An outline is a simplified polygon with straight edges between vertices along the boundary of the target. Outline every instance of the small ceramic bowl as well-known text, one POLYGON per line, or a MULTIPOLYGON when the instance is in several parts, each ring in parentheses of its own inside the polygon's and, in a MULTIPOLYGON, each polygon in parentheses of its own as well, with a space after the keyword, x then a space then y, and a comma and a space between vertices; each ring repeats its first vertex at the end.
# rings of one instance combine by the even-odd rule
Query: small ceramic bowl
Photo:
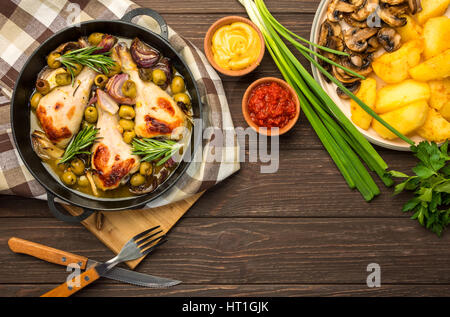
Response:
POLYGON ((242 100, 242 109, 243 115, 245 119, 249 126, 259 133, 270 136, 281 135, 287 132, 295 125, 298 120, 300 113, 300 102, 298 97, 294 89, 286 82, 278 78, 272 77, 266 77, 255 81, 248 87, 246 91, 242 100), (260 129, 261 127, 256 124, 251 118, 248 109, 248 102, 250 98, 251 93, 254 88, 262 84, 269 83, 273 82, 278 83, 282 87, 288 90, 290 93, 296 106, 296 113, 295 117, 290 120, 284 127, 278 129, 278 133, 273 133, 270 128, 264 129, 260 129))
POLYGON ((242 76, 247 74, 251 72, 259 66, 264 55, 265 49, 265 45, 264 38, 260 30, 254 23, 247 19, 239 16, 227 16, 216 21, 209 29, 206 34, 204 41, 204 50, 207 58, 210 63, 216 70, 225 75, 235 77, 242 76), (216 31, 223 26, 232 24, 236 22, 242 22, 247 24, 251 26, 258 34, 260 39, 261 45, 261 50, 259 55, 257 59, 253 64, 246 68, 241 70, 230 70, 222 68, 215 62, 212 50, 212 38, 216 31))

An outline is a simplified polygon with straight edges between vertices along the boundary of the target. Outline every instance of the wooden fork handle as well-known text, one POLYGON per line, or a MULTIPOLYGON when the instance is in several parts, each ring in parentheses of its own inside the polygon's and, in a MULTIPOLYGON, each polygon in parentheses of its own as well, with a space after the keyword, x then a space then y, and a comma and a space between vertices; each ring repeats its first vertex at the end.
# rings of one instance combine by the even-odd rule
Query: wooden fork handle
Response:
POLYGON ((94 266, 90 268, 83 273, 73 279, 62 284, 50 291, 40 296, 42 297, 68 297, 89 285, 100 278, 100 276, 94 266))
POLYGON ((88 258, 74 254, 56 249, 40 244, 22 239, 14 237, 9 239, 8 244, 11 250, 16 253, 26 254, 52 263, 66 266, 72 263, 77 263, 80 267, 80 269, 86 269, 88 258))

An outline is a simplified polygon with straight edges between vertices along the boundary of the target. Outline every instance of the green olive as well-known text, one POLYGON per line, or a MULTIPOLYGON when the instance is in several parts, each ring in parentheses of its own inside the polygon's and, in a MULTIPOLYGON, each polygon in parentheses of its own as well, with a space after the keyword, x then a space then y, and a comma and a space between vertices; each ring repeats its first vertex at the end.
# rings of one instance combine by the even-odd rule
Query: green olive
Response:
POLYGON ((36 90, 43 95, 45 95, 49 93, 50 91, 50 85, 48 81, 44 79, 38 79, 36 82, 36 90))
POLYGON ((83 121, 81 125, 81 128, 84 129, 89 127, 93 125, 93 124, 90 123, 84 120, 83 121))
POLYGON ((179 76, 175 76, 172 81, 171 86, 171 90, 173 95, 174 94, 183 93, 185 90, 185 83, 183 78, 179 76))
POLYGON ((68 166, 67 165, 66 163, 61 163, 57 164, 57 168, 59 171, 63 171, 62 172, 66 170, 68 166))
POLYGON ((71 67, 72 71, 74 75, 75 76, 76 76, 80 73, 83 68, 84 67, 80 64, 73 64, 75 65, 71 67))
POLYGON ((79 176, 84 174, 85 166, 85 165, 81 159, 75 158, 75 159, 71 161, 70 165, 73 172, 75 174, 79 176))
POLYGON ((152 78, 153 82, 157 85, 162 85, 166 82, 167 78, 165 72, 160 69, 154 69, 152 73, 152 78))
POLYGON ((143 176, 151 175, 153 170, 152 165, 150 162, 142 162, 139 170, 140 174, 145 175, 143 176))
POLYGON ((174 99, 176 103, 180 102, 184 103, 186 106, 190 106, 191 102, 190 97, 185 93, 178 93, 173 96, 174 99))
POLYGON ((60 67, 61 65, 61 61, 60 63, 59 59, 61 56, 62 55, 56 52, 51 52, 47 58, 47 63, 49 67, 55 69, 60 67))
POLYGON ((62 73, 60 73, 55 76, 55 80, 57 85, 60 86, 64 86, 68 85, 72 82, 72 78, 70 74, 66 72, 62 73))
POLYGON ((126 130, 130 131, 134 130, 134 121, 126 119, 120 119, 119 121, 119 125, 124 129, 122 130, 128 131, 126 130))
POLYGON ((130 144, 133 140, 135 138, 136 134, 134 130, 130 130, 132 131, 125 131, 123 134, 123 138, 124 142, 127 142, 125 143, 130 144))
POLYGON ((144 176, 138 173, 132 176, 130 180, 130 184, 135 187, 137 187, 144 184, 146 180, 144 176))
POLYGON ((120 73, 121 71, 121 65, 119 63, 115 62, 114 65, 108 68, 108 73, 106 75, 109 77, 111 77, 115 75, 120 73))
POLYGON ((148 68, 139 68, 139 77, 144 81, 151 81, 152 79, 152 69, 148 68))
POLYGON ((87 177, 84 175, 83 175, 78 178, 77 184, 82 187, 87 187, 89 185, 89 181, 87 177))
POLYGON ((40 101, 42 97, 42 94, 37 92, 35 93, 34 93, 30 101, 30 106, 31 104, 32 109, 36 109, 39 104, 40 101))
POLYGON ((100 74, 96 76, 94 82, 96 86, 102 89, 105 87, 108 80, 108 77, 102 74, 100 74))
POLYGON ((98 113, 96 108, 92 106, 90 106, 86 108, 84 113, 84 117, 87 122, 92 124, 96 122, 98 118, 98 113))
POLYGON ((135 98, 137 90, 135 82, 131 80, 127 80, 122 86, 122 92, 124 96, 131 98, 135 98))
POLYGON ((132 120, 135 116, 135 111, 133 108, 133 107, 126 105, 122 105, 121 107, 120 105, 119 114, 120 118, 132 120))
POLYGON ((69 186, 70 186, 74 185, 77 181, 77 177, 76 176, 73 172, 69 171, 65 171, 67 172, 64 172, 61 179, 62 179, 63 183, 69 186))
POLYGON ((94 46, 98 45, 101 41, 103 37, 103 33, 100 33, 96 32, 91 34, 90 35, 88 38, 88 42, 93 46, 94 46))

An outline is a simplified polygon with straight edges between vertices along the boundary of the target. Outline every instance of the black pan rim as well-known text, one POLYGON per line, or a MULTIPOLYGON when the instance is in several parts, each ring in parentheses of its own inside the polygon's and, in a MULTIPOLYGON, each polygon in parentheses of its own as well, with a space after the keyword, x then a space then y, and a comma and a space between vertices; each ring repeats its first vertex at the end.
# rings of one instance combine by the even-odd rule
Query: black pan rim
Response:
MULTIPOLYGON (((18 145, 18 141, 16 136, 15 125, 11 124, 13 139, 20 157, 25 166, 30 173, 46 191, 51 193, 56 197, 69 204, 83 208, 94 210, 111 211, 119 211, 141 207, 156 199, 161 196, 174 186, 177 182, 186 172, 192 162, 188 162, 180 171, 179 175, 173 177, 169 177, 165 182, 170 180, 171 184, 155 195, 151 193, 137 196, 131 196, 120 200, 131 202, 126 206, 116 208, 112 207, 105 208, 103 207, 93 207, 88 204, 74 202, 69 199, 58 194, 44 182, 40 178, 34 170, 28 163, 18 145), (132 203, 135 199, 144 197, 151 194, 153 196, 141 202, 132 203)), ((12 124, 14 122, 14 100, 15 102, 18 87, 21 83, 22 76, 24 71, 40 49, 50 43, 54 37, 73 29, 82 27, 87 24, 106 23, 120 24, 131 27, 140 29, 145 32, 157 37, 175 54, 182 63, 186 71, 191 78, 197 97, 200 120, 203 114, 202 104, 198 87, 191 71, 185 61, 166 39, 160 35, 148 29, 133 23, 121 20, 91 20, 80 23, 80 26, 68 26, 53 34, 35 49, 23 66, 15 83, 11 100, 10 118, 12 124)), ((196 137, 193 130, 190 144, 195 148, 191 151, 194 158, 201 142, 201 133, 196 137)), ((97 203, 102 203, 102 200, 83 196, 60 184, 58 185, 87 201, 93 201, 97 203)), ((179 169, 179 165, 172 173, 179 169)), ((107 202, 114 202, 113 198, 107 202)), ((203 127, 200 128, 203 132, 203 127)))

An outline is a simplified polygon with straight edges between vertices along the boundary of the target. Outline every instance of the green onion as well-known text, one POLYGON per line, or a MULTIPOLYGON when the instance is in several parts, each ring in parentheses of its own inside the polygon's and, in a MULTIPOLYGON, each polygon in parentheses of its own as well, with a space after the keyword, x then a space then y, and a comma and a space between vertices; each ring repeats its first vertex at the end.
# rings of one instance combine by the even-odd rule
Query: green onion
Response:
POLYGON ((346 88, 323 68, 311 55, 323 60, 353 75, 363 79, 363 77, 322 56, 313 50, 302 45, 297 39, 310 45, 328 52, 317 45, 306 40, 290 31, 280 24, 270 13, 262 0, 238 0, 246 9, 250 18, 262 32, 269 52, 286 81, 294 88, 298 95, 305 115, 351 189, 356 188, 368 202, 381 192, 380 191, 366 167, 377 174, 387 187, 394 183, 386 174, 387 165, 381 157, 327 94, 289 49, 282 39, 283 38, 289 42, 309 61, 353 99, 367 112, 393 133, 410 144, 414 144, 411 140, 393 128, 346 88))

